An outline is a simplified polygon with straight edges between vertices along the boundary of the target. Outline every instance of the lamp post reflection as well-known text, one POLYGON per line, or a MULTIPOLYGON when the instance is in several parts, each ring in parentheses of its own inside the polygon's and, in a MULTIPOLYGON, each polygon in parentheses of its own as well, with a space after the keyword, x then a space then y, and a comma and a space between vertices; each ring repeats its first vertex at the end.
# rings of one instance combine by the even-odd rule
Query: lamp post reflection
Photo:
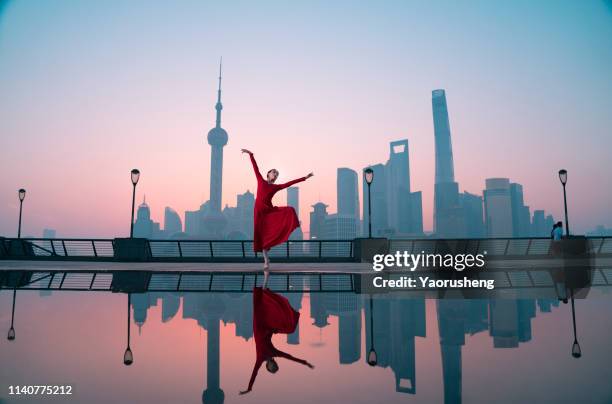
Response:
POLYGON ((581 356, 581 348, 578 342, 577 338, 576 323, 575 311, 574 294, 572 289, 571 294, 571 299, 572 315, 573 327, 574 337, 574 341, 572 347, 572 356, 575 358, 580 358, 581 356))
POLYGON ((370 366, 376 366, 377 364, 377 354, 375 350, 373 330, 373 302, 372 295, 370 295, 370 336, 371 346, 368 354, 367 361, 370 366))
POLYGON ((7 335, 7 339, 11 341, 16 339, 15 338, 14 319, 15 310, 16 294, 16 289, 13 290, 12 312, 11 321, 11 325, 7 335))
POLYGON ((128 302, 127 309, 128 313, 127 322, 127 347, 125 351, 123 361, 124 361, 124 365, 128 366, 132 364, 133 362, 133 354, 130 347, 130 339, 131 333, 130 334, 131 313, 130 307, 131 303, 131 293, 128 293, 128 302))

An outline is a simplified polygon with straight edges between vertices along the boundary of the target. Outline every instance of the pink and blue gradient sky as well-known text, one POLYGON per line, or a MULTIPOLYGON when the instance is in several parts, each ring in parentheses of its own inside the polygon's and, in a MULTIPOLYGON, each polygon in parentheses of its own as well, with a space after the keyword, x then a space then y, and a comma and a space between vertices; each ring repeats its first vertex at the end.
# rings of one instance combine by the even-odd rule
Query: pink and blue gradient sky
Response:
MULTIPOLYGON (((533 209, 545 208, 560 218, 562 214, 562 193, 556 174, 559 168, 567 168, 571 230, 582 233, 600 223, 612 227, 612 183, 609 172, 612 118, 612 6, 609 1, 419 2, 230 2, 94 1, 51 1, 8 1, 0 5, 0 235, 15 235, 18 211, 17 188, 27 188, 23 234, 39 236, 45 227, 55 228, 61 236, 120 236, 129 233, 131 187, 128 172, 135 166, 142 171, 138 200, 145 194, 155 220, 162 221, 164 206, 171 206, 182 215, 208 199, 210 154, 205 135, 214 124, 214 108, 219 55, 224 57, 223 125, 230 134, 224 157, 223 203, 235 204, 236 194, 256 187, 247 158, 239 154, 242 147, 254 150, 262 169, 278 167, 283 181, 314 171, 316 175, 301 187, 301 219, 307 227, 310 205, 321 199, 335 212, 336 168, 346 166, 356 169, 388 159, 388 141, 409 138, 413 190, 423 190, 425 229, 431 229, 434 170, 434 145, 430 90, 446 88, 451 125, 456 177, 461 189, 481 194, 485 178, 503 176, 524 185, 526 203, 533 209)), ((284 193, 275 202, 285 204, 284 193)))

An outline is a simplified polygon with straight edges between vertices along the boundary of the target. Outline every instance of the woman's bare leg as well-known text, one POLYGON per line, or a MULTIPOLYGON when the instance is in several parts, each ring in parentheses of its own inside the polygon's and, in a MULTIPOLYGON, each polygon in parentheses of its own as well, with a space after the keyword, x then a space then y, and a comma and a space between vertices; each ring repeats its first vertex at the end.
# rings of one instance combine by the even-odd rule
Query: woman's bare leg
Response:
POLYGON ((267 288, 267 286, 269 275, 269 270, 264 270, 264 279, 263 283, 262 288, 267 288))
POLYGON ((269 265, 270 263, 268 253, 269 250, 265 249, 263 250, 264 262, 264 277, 263 288, 266 288, 269 276, 269 265))

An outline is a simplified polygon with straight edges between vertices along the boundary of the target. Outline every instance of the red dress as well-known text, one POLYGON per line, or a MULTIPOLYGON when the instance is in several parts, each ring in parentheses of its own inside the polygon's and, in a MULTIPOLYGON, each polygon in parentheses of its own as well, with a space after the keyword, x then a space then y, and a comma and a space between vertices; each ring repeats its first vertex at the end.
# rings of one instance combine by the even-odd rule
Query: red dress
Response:
POLYGON ((253 247, 254 251, 259 252, 287 241, 290 235, 300 224, 294 209, 288 206, 276 207, 272 205, 272 198, 275 193, 296 183, 307 180, 305 176, 282 184, 272 184, 267 182, 262 176, 252 153, 250 157, 257 180, 257 193, 254 208, 254 224, 253 247))
POLYGON ((253 291, 253 328, 256 347, 256 360, 248 386, 248 390, 251 390, 259 369, 265 360, 275 357, 282 357, 306 365, 307 361, 295 357, 280 350, 276 349, 272 343, 272 337, 274 333, 280 333, 289 334, 294 332, 299 321, 300 313, 294 310, 286 298, 269 290, 264 290, 260 287, 255 287, 253 291))

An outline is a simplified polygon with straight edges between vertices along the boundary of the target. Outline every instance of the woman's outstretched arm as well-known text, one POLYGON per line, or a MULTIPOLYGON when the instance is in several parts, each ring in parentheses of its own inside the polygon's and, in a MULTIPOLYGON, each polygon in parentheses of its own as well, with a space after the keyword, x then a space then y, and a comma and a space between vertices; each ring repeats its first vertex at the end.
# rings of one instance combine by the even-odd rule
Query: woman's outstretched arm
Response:
POLYGON ((313 369, 315 367, 307 361, 293 356, 285 352, 281 351, 277 349, 276 352, 276 356, 288 359, 309 367, 309 368, 313 369))
POLYGON ((246 149, 244 149, 240 150, 244 153, 248 153, 253 167, 253 169, 258 180, 262 180, 263 182, 263 178, 260 172, 256 161, 252 152, 246 149))
POLYGON ((292 180, 288 182, 281 184, 278 185, 280 190, 288 187, 296 183, 304 181, 314 175, 313 173, 309 173, 307 176, 292 180))
POLYGON ((255 364, 252 373, 251 378, 250 378, 247 390, 243 391, 240 392, 241 395, 247 393, 251 391, 255 380, 259 369, 264 361, 258 359, 255 364))

